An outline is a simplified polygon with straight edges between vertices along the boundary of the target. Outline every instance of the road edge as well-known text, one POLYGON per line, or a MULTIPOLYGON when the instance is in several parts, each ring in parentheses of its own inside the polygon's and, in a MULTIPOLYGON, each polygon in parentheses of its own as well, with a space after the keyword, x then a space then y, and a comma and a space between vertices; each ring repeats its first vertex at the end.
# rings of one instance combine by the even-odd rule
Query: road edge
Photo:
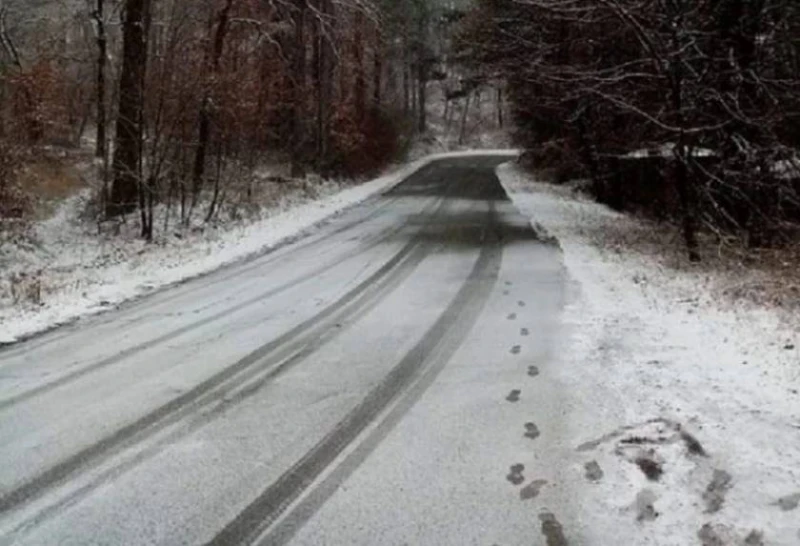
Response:
MULTIPOLYGON (((85 320, 102 316, 110 312, 121 310, 172 289, 209 275, 237 267, 270 254, 313 235, 332 219, 368 201, 386 193, 423 169, 438 161, 462 157, 507 156, 519 156, 520 150, 515 149, 489 149, 485 150, 470 150, 432 154, 407 163, 391 167, 383 175, 344 190, 334 195, 340 195, 355 188, 362 188, 367 185, 375 185, 374 191, 367 191, 326 211, 322 217, 297 228, 294 232, 279 239, 268 243, 258 250, 244 253, 228 261, 185 276, 178 280, 142 288, 107 306, 94 306, 90 304, 63 319, 55 319, 51 322, 27 330, 22 328, 19 333, 11 333, 8 340, 0 339, 0 358, 7 351, 62 329, 73 327, 85 320)), ((7 326, 14 318, 4 321, 7 326)))

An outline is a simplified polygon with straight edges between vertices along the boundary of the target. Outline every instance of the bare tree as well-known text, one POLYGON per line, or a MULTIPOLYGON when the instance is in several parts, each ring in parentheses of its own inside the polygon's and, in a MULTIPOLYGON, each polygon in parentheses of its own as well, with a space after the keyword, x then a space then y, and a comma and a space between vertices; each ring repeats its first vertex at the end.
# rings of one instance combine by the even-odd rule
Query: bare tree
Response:
MULTIPOLYGON (((123 18, 123 43, 122 64, 118 95, 118 110, 113 167, 113 181, 106 211, 109 218, 135 211, 141 193, 143 116, 145 69, 147 64, 147 22, 149 18, 150 0, 126 0, 123 18)), ((143 225, 143 232, 147 236, 148 227, 143 225)))
POLYGON ((91 14, 95 24, 97 52, 96 73, 96 122, 97 123, 95 157, 106 159, 106 145, 107 139, 106 128, 107 124, 106 89, 106 67, 108 55, 108 39, 106 30, 105 11, 105 0, 95 0, 96 2, 91 14))

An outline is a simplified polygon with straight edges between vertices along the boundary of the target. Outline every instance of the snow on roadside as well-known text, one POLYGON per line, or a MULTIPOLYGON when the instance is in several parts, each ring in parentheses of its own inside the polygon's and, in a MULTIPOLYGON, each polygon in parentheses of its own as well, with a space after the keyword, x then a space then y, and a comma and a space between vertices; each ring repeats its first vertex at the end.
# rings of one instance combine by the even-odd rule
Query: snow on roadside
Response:
MULTIPOLYGON (((0 248, 0 344, 11 343, 83 316, 101 312, 121 303, 152 291, 214 270, 220 267, 269 250, 311 229, 328 218, 379 193, 386 191, 423 167, 438 159, 474 155, 506 155, 516 153, 507 149, 430 155, 402 166, 386 175, 366 183, 344 188, 334 183, 323 183, 317 199, 290 198, 269 210, 262 211, 263 219, 252 223, 237 222, 196 233, 185 233, 182 238, 169 237, 150 245, 136 238, 101 236, 79 216, 88 197, 86 193, 74 196, 63 203, 53 217, 35 226, 35 246, 6 245, 0 248), (29 279, 41 278, 42 305, 12 304, 11 277, 26 273, 29 279)), ((15 290, 32 288, 16 283, 15 290)))
POLYGON ((571 472, 563 472, 562 497, 569 500, 571 544, 618 545, 800 545, 800 338, 775 312, 750 306, 732 306, 697 296, 710 282, 699 273, 671 271, 652 256, 620 252, 598 247, 586 233, 637 220, 531 180, 517 165, 506 164, 497 171, 516 207, 559 240, 570 281, 570 294, 563 318, 567 333, 549 372, 561 389, 571 472))

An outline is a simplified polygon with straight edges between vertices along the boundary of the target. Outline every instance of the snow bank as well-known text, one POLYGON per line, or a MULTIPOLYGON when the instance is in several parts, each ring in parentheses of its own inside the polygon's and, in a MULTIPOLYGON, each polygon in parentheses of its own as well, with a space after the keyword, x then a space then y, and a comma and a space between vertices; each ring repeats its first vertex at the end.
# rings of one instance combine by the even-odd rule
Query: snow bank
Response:
POLYGON ((262 212, 263 220, 251 223, 233 223, 195 233, 184 233, 181 238, 169 237, 151 245, 135 238, 99 236, 94 228, 79 216, 89 195, 77 195, 64 202, 53 217, 35 227, 36 246, 8 245, 0 250, 0 293, 0 302, 7 302, 0 309, 0 343, 11 343, 86 315, 104 311, 125 301, 155 290, 214 270, 247 257, 267 252, 315 227, 326 219, 352 206, 389 189, 428 164, 439 159, 476 155, 506 155, 516 153, 507 149, 436 154, 422 158, 369 182, 344 189, 336 183, 323 183, 317 200, 288 199, 271 209, 262 212), (18 279, 13 284, 16 291, 42 291, 42 301, 33 305, 27 297, 28 303, 12 304, 12 277, 18 279), (19 282, 21 273, 29 280, 19 282))
POLYGON ((709 281, 699 272, 678 272, 664 268, 654 257, 600 248, 591 242, 588 231, 636 221, 595 203, 579 199, 550 186, 534 182, 515 165, 503 165, 497 172, 518 209, 559 240, 570 279, 570 296, 563 318, 568 335, 549 371, 562 388, 569 470, 563 472, 562 497, 568 501, 560 509, 571 514, 570 543, 593 545, 791 545, 800 544, 800 350, 796 332, 781 324, 777 313, 753 307, 723 305, 700 296, 709 281))

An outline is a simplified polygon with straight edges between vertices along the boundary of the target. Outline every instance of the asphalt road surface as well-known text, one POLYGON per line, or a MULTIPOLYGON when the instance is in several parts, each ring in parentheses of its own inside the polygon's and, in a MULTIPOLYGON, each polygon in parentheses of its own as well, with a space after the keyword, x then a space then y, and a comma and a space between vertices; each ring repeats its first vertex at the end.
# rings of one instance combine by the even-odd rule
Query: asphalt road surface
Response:
POLYGON ((303 239, 282 248, 0 352, 0 544, 49 545, 236 545, 240 544, 365 545, 566 544, 556 515, 536 502, 540 494, 555 495, 547 452, 558 435, 558 389, 546 375, 564 301, 565 276, 557 247, 541 242, 508 200, 493 171, 503 157, 448 159, 430 165, 390 192, 345 212, 303 239))

